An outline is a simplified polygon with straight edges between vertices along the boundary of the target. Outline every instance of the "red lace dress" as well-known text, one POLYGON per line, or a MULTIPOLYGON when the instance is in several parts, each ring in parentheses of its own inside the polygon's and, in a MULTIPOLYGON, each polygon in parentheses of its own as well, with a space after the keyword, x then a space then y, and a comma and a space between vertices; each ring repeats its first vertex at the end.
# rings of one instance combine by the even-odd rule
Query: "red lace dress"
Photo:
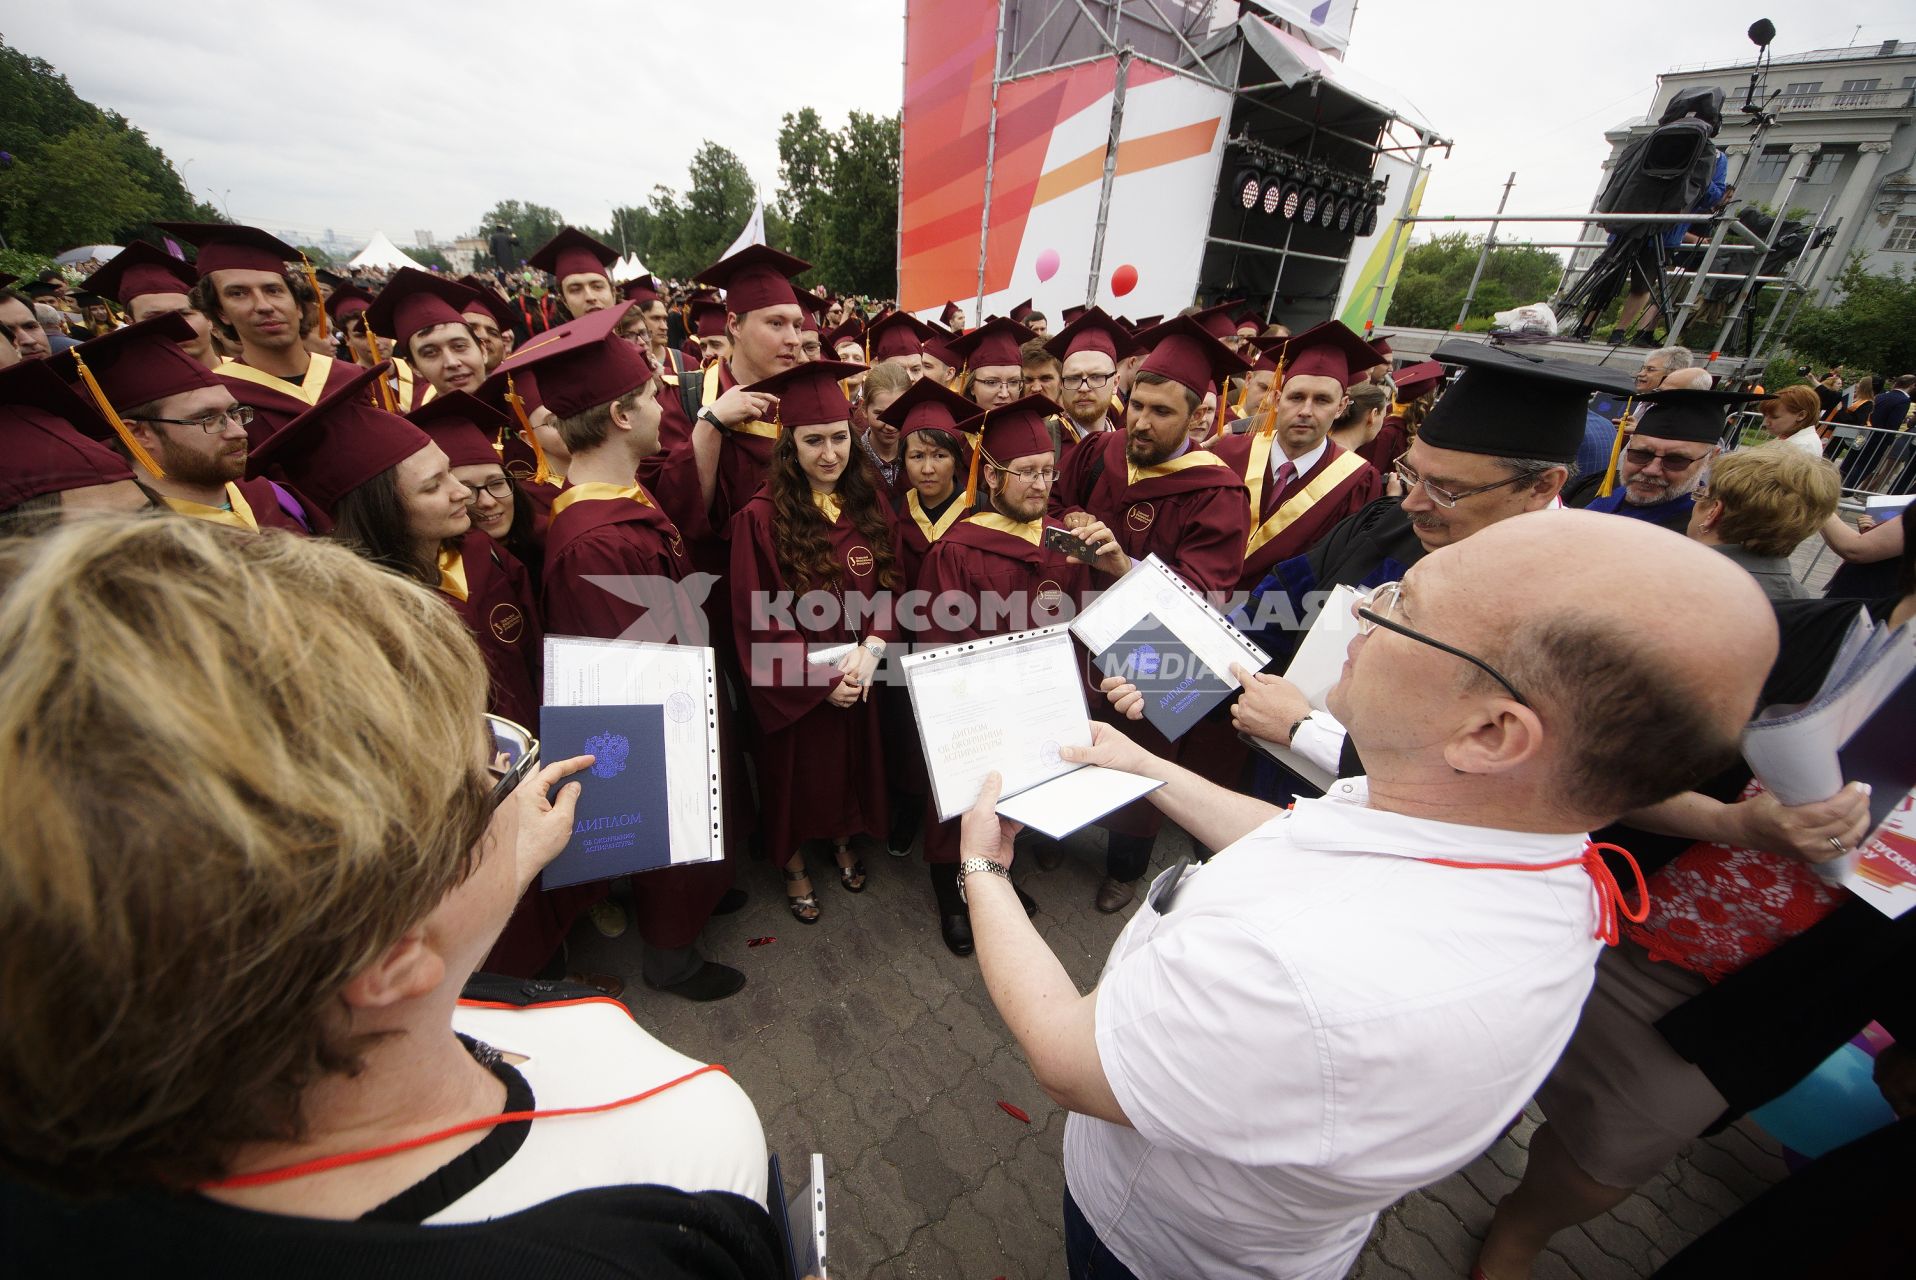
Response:
MULTIPOLYGON (((1716 983, 1818 923, 1841 903, 1844 891, 1823 881, 1807 864, 1773 853, 1699 841, 1649 877, 1649 912, 1643 922, 1626 925, 1626 936, 1646 949, 1653 960, 1675 963, 1716 983)), ((1745 801, 1763 790, 1753 779, 1738 798, 1745 801)))

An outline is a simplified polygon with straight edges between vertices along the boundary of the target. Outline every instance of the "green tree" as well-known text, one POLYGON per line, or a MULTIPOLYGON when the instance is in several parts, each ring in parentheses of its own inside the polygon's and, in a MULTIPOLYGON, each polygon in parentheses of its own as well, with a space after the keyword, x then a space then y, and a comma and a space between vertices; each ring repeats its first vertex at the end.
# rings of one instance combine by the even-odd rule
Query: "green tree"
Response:
POLYGON ((501 200, 481 217, 479 235, 483 238, 489 236, 495 226, 503 224, 518 236, 520 253, 528 257, 566 224, 559 210, 538 204, 516 200, 501 200))
POLYGON ((452 273, 452 264, 441 249, 431 246, 404 247, 402 251, 428 269, 436 269, 443 273, 452 273))
POLYGON ((823 255, 832 195, 832 183, 836 135, 824 128, 816 110, 808 106, 796 114, 785 113, 778 138, 780 162, 777 207, 790 226, 781 243, 793 254, 816 264, 823 255))
MULTIPOLYGON (((1390 305, 1390 322, 1411 327, 1449 329, 1455 324, 1484 242, 1482 237, 1452 231, 1411 247, 1405 255, 1404 268, 1390 305)), ((1472 304, 1472 318, 1487 317, 1495 311, 1547 299, 1555 293, 1564 263, 1549 251, 1509 245, 1492 249, 1472 304)))
POLYGON ((296 248, 317 268, 334 268, 337 264, 332 255, 315 245, 297 245, 296 248))
POLYGON ((1829 307, 1804 307, 1786 337, 1787 345, 1814 365, 1842 365, 1848 371, 1877 370, 1893 376, 1916 369, 1916 278, 1907 277, 1899 265, 1886 276, 1864 271, 1860 254, 1852 256, 1838 280, 1841 296, 1829 307))
POLYGON ((884 297, 896 294, 899 181, 900 177, 900 117, 877 116, 853 110, 845 127, 831 135, 830 191, 818 260, 821 278, 835 291, 884 297))
POLYGON ((63 249, 86 243, 110 242, 119 231, 154 217, 159 200, 127 162, 123 134, 115 131, 105 120, 98 120, 80 126, 41 148, 32 160, 18 163, 8 176, 8 191, 14 202, 10 221, 22 241, 42 248, 63 249))

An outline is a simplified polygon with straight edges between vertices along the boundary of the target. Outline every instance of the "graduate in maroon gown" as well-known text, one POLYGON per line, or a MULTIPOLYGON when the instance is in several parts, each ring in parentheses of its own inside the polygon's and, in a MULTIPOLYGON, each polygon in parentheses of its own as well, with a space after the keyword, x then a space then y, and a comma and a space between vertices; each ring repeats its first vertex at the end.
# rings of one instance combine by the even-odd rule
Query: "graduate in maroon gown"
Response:
MULTIPOLYGON (((983 416, 980 443, 967 487, 983 500, 981 509, 956 524, 930 548, 916 586, 929 597, 926 626, 914 639, 932 647, 1051 624, 1071 617, 1090 589, 1090 566, 1045 544, 1044 529, 1063 525, 1046 515, 1049 489, 1056 479, 1055 460, 1046 419, 1059 411, 1055 402, 1034 394, 983 416), (960 597, 950 608, 940 608, 939 598, 960 597), (949 626, 952 618, 969 619, 949 626)), ((971 955, 973 946, 968 914, 957 890, 958 820, 940 822, 927 803, 925 853, 945 944, 955 955, 971 955)), ((1090 521, 1075 532, 1095 549, 1106 552, 1106 569, 1120 570, 1126 561, 1114 537, 1101 523, 1090 521)))
POLYGON ((849 425, 850 406, 837 381, 859 371, 836 361, 805 363, 750 388, 777 399, 780 427, 766 484, 734 517, 728 531, 733 629, 759 731, 755 755, 766 854, 785 871, 792 914, 803 923, 816 922, 820 909, 806 872, 802 845, 815 839, 832 845, 842 886, 855 894, 865 887, 865 869, 850 845, 853 837, 885 838, 888 822, 878 704, 870 696, 878 663, 897 632, 890 596, 903 586, 893 545, 893 516, 858 456, 849 425), (834 663, 811 664, 807 654, 838 645, 846 650, 834 663))
POLYGON ((144 241, 134 241, 86 278, 86 290, 116 300, 125 310, 130 324, 168 313, 177 313, 189 322, 194 336, 181 344, 190 357, 210 370, 222 359, 212 347, 211 320, 193 308, 189 295, 199 279, 194 269, 187 263, 144 241))
POLYGON ((126 513, 145 509, 149 504, 124 456, 99 442, 100 435, 112 430, 93 405, 72 391, 42 360, 31 360, 0 369, 0 534, 26 537, 69 518, 83 518, 95 512, 126 513))
POLYGON ((462 390, 441 395, 405 416, 445 448, 455 478, 470 491, 469 511, 475 527, 503 546, 526 570, 534 599, 538 598, 539 576, 544 560, 544 539, 535 527, 535 517, 518 484, 505 469, 494 443, 509 426, 509 420, 494 408, 462 390))
MULTIPOLYGON (((899 362, 883 362, 863 372, 857 394, 852 398, 853 426, 860 455, 873 474, 874 483, 897 510, 912 487, 906 467, 902 436, 888 413, 904 394, 925 380, 913 378, 899 362)), ((958 417, 967 417, 976 411, 964 397, 956 397, 964 403, 958 417)))
POLYGON ((661 380, 657 398, 661 411, 658 451, 640 463, 639 478, 651 490, 658 493, 664 460, 681 449, 690 452, 693 423, 684 406, 681 388, 683 378, 699 379, 703 374, 701 362, 688 360, 684 353, 671 346, 668 337, 668 312, 664 288, 655 277, 648 275, 623 285, 621 299, 632 304, 640 324, 637 333, 643 339, 645 355, 661 380))
POLYGON ((1059 400, 1064 409, 1051 422, 1059 469, 1063 469, 1080 441, 1109 432, 1123 434, 1124 410, 1114 397, 1120 362, 1139 352, 1129 330, 1096 306, 1077 312, 1066 326, 1046 343, 1045 350, 1060 360, 1059 400))
POLYGON ((1022 346, 1037 336, 1024 325, 998 317, 952 340, 947 345, 963 362, 962 392, 981 409, 1000 408, 1021 397, 1024 392, 1022 346))
MULTIPOLYGON (((688 617, 673 609, 684 597, 672 588, 691 570, 685 543, 676 525, 636 476, 640 461, 658 450, 659 380, 641 348, 616 333, 632 304, 621 303, 564 326, 563 336, 549 343, 531 342, 519 358, 529 361, 568 457, 569 483, 553 503, 542 576, 546 630, 554 634, 703 645, 706 632, 693 600, 684 602, 688 617), (623 593, 587 579, 598 576, 629 580, 654 579, 649 589, 623 593)), ((705 959, 697 947, 699 934, 732 888, 734 863, 722 861, 652 871, 629 877, 633 916, 645 945, 641 976, 649 987, 696 1001, 720 1000, 744 987, 743 973, 705 959)), ((740 792, 740 782, 727 778, 727 801, 740 792)))
POLYGON ((1379 495, 1382 479, 1361 457, 1328 439, 1328 432, 1346 402, 1348 386, 1364 380, 1373 351, 1356 333, 1332 319, 1288 340, 1275 392, 1251 433, 1223 436, 1209 447, 1244 481, 1251 528, 1237 586, 1246 590, 1258 584, 1274 564, 1309 550, 1337 523, 1379 495))
POLYGON ((413 268, 401 268, 384 287, 364 316, 373 333, 391 335, 396 371, 409 372, 402 385, 409 412, 431 402, 433 397, 456 391, 476 393, 487 376, 485 352, 463 313, 480 302, 471 289, 450 279, 413 268))
MULTIPOLYGON (((1221 457, 1190 444, 1191 421, 1198 412, 1206 386, 1250 368, 1191 317, 1178 317, 1138 336, 1150 349, 1133 380, 1125 432, 1089 438, 1074 450, 1050 499, 1053 514, 1097 519, 1107 525, 1130 558, 1140 560, 1153 553, 1197 592, 1229 594, 1239 582, 1250 525, 1248 499, 1243 480, 1221 457)), ((1121 909, 1135 897, 1134 884, 1146 868, 1162 817, 1153 805, 1134 803, 1108 817, 1107 877, 1097 896, 1097 907, 1108 914, 1121 909)), ((1106 704, 1096 710, 1159 755, 1175 759, 1178 750, 1147 724, 1114 717, 1106 704)))
POLYGON ((247 433, 255 446, 355 378, 358 368, 306 349, 301 332, 304 317, 299 299, 309 288, 303 281, 296 285, 285 264, 303 257, 297 249, 259 229, 223 224, 156 223, 163 232, 199 248, 195 266, 199 279, 192 293, 193 304, 241 351, 239 358, 222 360, 214 369, 238 402, 255 410, 247 433))
POLYGON ((1408 448, 1418 426, 1432 402, 1432 395, 1446 374, 1445 366, 1435 361, 1426 361, 1400 369, 1396 374, 1397 400, 1376 436, 1359 451, 1381 476, 1387 477, 1408 448))
POLYGON ((245 408, 237 404, 226 384, 188 354, 185 347, 195 332, 181 313, 165 313, 108 333, 50 358, 50 366, 100 409, 103 419, 98 440, 128 457, 140 481, 175 512, 250 531, 274 528, 304 535, 323 525, 290 493, 266 480, 245 478, 249 449, 245 408))
POLYGON ((971 510, 964 493, 970 458, 965 427, 975 427, 981 414, 976 404, 928 379, 919 379, 876 415, 897 430, 905 489, 895 508, 899 565, 907 589, 916 588, 919 570, 934 544, 971 510))
MULTIPOLYGON (((509 425, 495 443, 501 466, 516 483, 532 514, 534 539, 544 546, 553 503, 566 485, 564 466, 569 461, 552 425, 554 414, 544 407, 535 372, 523 350, 508 357, 482 385, 477 398, 509 419, 509 425)), ((562 332, 563 326, 531 339, 527 347, 550 335, 562 332)))

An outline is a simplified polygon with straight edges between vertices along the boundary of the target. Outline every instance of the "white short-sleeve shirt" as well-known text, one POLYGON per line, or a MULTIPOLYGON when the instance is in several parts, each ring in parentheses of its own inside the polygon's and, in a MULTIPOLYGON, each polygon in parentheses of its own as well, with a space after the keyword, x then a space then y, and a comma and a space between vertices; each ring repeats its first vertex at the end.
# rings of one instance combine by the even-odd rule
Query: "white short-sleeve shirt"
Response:
MULTIPOLYGON (((484 1181, 424 1221, 432 1224, 478 1222, 516 1212, 573 1191, 606 1186, 657 1184, 689 1191, 729 1191, 765 1203, 768 1168, 764 1132, 749 1097, 726 1073, 708 1072, 632 1105, 599 1113, 534 1119, 520 1148, 484 1181)), ((670 1048, 640 1027, 623 1007, 609 999, 522 1008, 458 1006, 452 1022, 457 1031, 525 1060, 512 1064, 531 1086, 538 1111, 593 1106, 629 1097, 679 1078, 704 1064, 670 1048)))
POLYGON ((1132 1128, 1073 1114, 1066 1123, 1065 1162, 1069 1191, 1105 1244, 1140 1277, 1340 1277, 1355 1260, 1381 1208, 1475 1159, 1517 1115, 1566 1045, 1591 984, 1597 954, 1595 888, 1581 865, 1543 871, 1463 870, 1415 861, 1426 857, 1532 866, 1580 856, 1586 836, 1513 833, 1413 818, 1367 808, 1364 779, 1343 779, 1324 800, 1305 800, 1184 875, 1164 915, 1153 904, 1174 873, 1166 872, 1116 943, 1096 992, 1096 1039, 1101 1065, 1132 1128))

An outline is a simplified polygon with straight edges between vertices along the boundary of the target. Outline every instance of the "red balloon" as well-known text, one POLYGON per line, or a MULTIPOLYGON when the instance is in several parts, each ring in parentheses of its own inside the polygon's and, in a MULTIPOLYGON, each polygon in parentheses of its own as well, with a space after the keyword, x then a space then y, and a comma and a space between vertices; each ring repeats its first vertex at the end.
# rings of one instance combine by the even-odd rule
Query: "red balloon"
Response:
POLYGON ((1114 271, 1110 281, 1112 294, 1117 297, 1125 296, 1135 288, 1138 282, 1138 272, 1132 264, 1122 264, 1114 271))

